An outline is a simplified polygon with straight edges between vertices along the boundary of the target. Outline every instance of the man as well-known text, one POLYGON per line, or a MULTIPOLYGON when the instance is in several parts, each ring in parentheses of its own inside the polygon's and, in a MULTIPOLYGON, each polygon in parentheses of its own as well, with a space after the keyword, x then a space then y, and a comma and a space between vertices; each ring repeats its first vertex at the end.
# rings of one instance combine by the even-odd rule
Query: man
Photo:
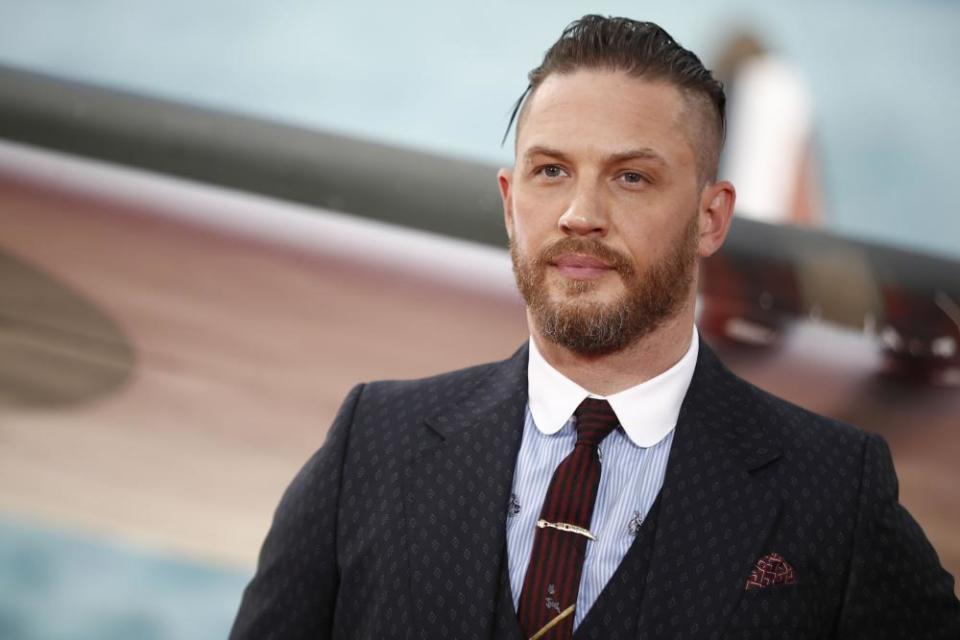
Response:
POLYGON ((654 24, 589 16, 571 25, 531 74, 528 95, 518 103, 515 167, 498 175, 517 283, 527 303, 531 340, 510 359, 418 381, 381 382, 358 386, 347 396, 325 443, 294 480, 280 504, 232 632, 232 638, 805 638, 956 638, 960 633, 960 611, 952 582, 916 524, 896 501, 896 481, 887 447, 879 438, 804 411, 753 387, 729 373, 697 336, 693 318, 698 259, 718 251, 729 228, 735 197, 733 185, 714 179, 724 129, 724 91, 695 57, 654 24))

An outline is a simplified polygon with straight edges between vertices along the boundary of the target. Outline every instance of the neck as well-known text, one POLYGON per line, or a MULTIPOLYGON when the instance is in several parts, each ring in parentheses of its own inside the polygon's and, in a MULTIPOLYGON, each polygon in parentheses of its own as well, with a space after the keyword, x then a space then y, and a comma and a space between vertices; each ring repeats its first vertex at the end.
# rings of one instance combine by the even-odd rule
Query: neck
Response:
POLYGON ((599 355, 588 355, 572 351, 544 338, 528 314, 528 320, 536 346, 546 361, 565 376, 593 394, 607 396, 650 380, 676 364, 688 350, 693 329, 693 309, 690 305, 653 332, 636 340, 617 352, 599 355))

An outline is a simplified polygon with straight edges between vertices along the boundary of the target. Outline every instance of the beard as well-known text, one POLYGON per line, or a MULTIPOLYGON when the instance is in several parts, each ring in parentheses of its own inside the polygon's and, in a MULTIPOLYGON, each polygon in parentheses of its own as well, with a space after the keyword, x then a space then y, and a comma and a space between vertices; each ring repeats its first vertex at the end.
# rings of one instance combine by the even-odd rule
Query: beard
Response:
POLYGON ((698 240, 698 217, 694 215, 666 256, 640 272, 629 258, 594 239, 574 237, 565 237, 549 245, 531 261, 511 239, 510 250, 517 285, 536 324, 544 338, 582 355, 601 355, 616 352, 653 332, 680 311, 692 286, 698 240), (550 263, 563 256, 572 253, 593 256, 605 262, 622 280, 626 291, 609 304, 581 299, 600 285, 599 281, 566 279, 560 285, 560 300, 552 299, 545 282, 550 263))

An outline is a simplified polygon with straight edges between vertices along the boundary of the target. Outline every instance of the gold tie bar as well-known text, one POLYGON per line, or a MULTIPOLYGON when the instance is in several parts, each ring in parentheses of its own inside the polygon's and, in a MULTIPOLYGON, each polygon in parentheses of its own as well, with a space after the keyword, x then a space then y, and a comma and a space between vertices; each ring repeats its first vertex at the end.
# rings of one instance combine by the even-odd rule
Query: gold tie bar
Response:
POLYGON ((574 525, 562 522, 554 523, 549 522, 544 519, 539 519, 536 524, 537 527, 542 529, 547 527, 584 536, 594 542, 597 538, 587 529, 574 525))

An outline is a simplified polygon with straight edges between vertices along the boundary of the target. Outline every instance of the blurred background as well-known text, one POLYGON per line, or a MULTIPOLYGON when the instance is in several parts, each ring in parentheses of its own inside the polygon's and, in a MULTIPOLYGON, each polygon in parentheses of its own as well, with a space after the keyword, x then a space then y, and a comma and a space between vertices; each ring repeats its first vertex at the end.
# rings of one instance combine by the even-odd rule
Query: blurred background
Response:
POLYGON ((31 640, 224 638, 285 483, 320 443, 344 393, 358 381, 425 375, 507 356, 528 336, 506 255, 494 171, 512 162, 512 143, 500 144, 513 103, 526 87, 526 75, 567 24, 587 11, 656 21, 724 78, 730 94, 730 131, 722 171, 738 185, 738 222, 726 251, 705 267, 700 327, 733 369, 756 384, 812 409, 883 434, 892 445, 904 503, 923 526, 948 570, 960 573, 960 372, 960 221, 953 192, 959 182, 960 4, 939 0, 776 3, 753 1, 624 2, 476 3, 180 2, 0 0, 0 638, 31 640))

